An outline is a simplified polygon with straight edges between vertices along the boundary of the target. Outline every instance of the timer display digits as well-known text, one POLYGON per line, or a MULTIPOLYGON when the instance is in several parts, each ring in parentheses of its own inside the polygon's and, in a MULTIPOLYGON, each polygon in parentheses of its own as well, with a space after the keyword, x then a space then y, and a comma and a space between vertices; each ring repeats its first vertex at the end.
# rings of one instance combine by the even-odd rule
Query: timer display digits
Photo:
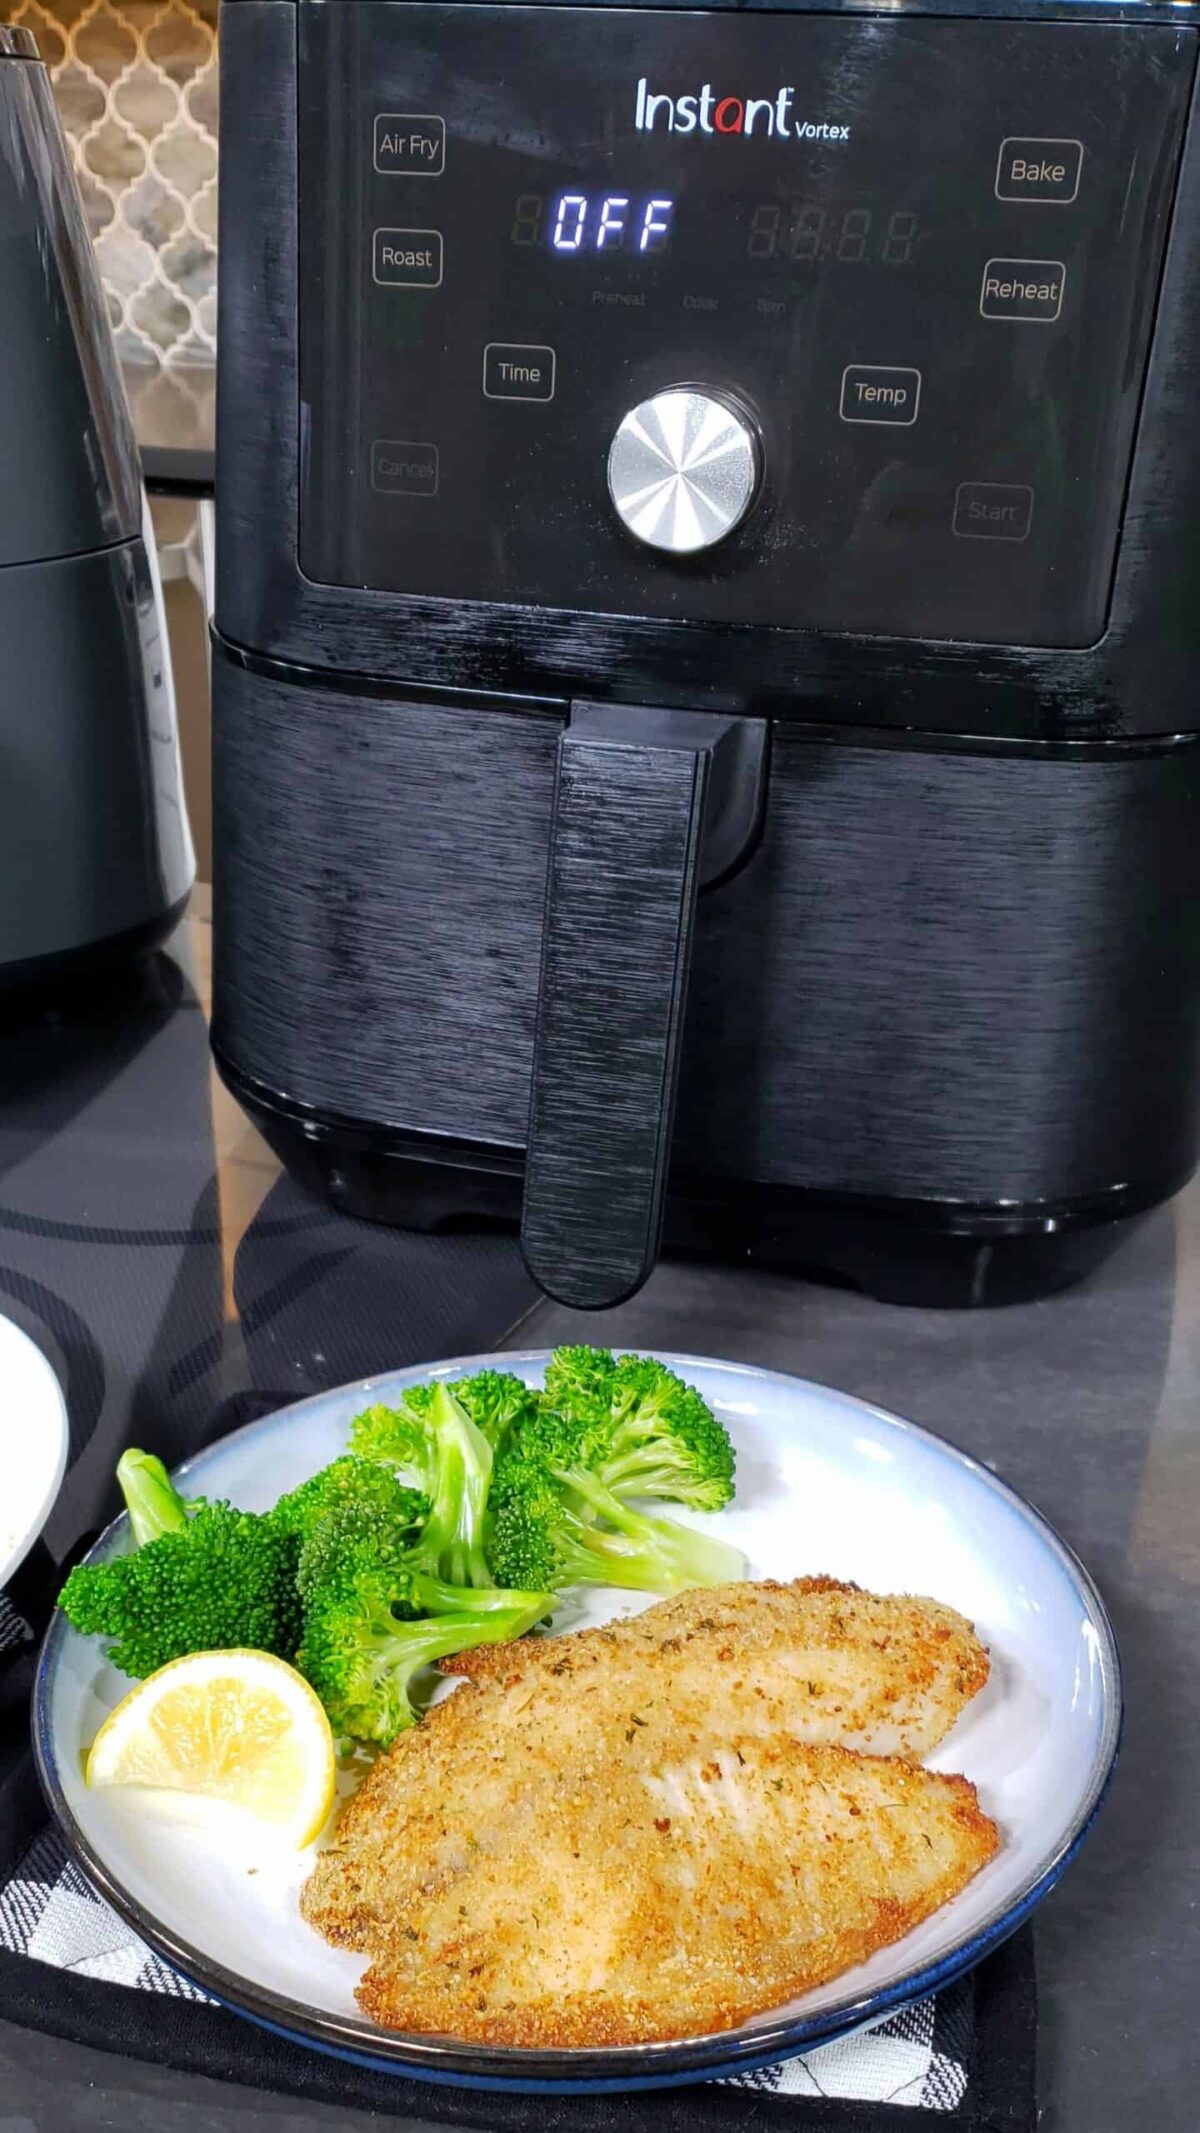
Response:
POLYGON ((817 202, 803 202, 786 208, 777 202, 758 204, 752 212, 746 255, 757 258, 787 258, 798 262, 834 259, 846 263, 872 262, 900 267, 911 262, 919 232, 918 216, 906 209, 892 213, 881 235, 871 210, 862 206, 831 212, 817 202))
POLYGON ((547 200, 544 195, 527 193, 517 197, 510 234, 511 242, 519 247, 543 244, 558 253, 661 253, 669 248, 675 211, 674 199, 661 196, 639 197, 624 194, 564 191, 547 200))

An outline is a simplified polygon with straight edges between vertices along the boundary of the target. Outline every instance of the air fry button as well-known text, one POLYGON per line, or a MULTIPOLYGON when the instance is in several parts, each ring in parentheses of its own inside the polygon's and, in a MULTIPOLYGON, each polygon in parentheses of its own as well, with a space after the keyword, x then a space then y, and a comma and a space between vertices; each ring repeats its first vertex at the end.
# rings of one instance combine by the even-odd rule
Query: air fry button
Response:
POLYGON ((993 259, 987 262, 983 274, 979 308, 984 319, 1050 323, 1058 320, 1062 307, 1066 270, 1062 261, 993 259))
POLYGON ((374 162, 377 173, 411 176, 440 176, 444 171, 446 130, 444 117, 434 115, 385 113, 376 116, 374 132, 374 162))

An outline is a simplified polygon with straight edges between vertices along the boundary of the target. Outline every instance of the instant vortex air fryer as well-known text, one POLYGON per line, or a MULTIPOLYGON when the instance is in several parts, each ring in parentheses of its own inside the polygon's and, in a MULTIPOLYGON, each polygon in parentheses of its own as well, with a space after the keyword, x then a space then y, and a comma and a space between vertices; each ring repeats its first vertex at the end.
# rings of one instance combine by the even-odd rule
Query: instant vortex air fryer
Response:
POLYGON ((832 1270, 883 1296, 973 1303, 1050 1289, 1092 1264, 1125 1220, 1178 1188, 1196 1161, 1200 801, 1200 156, 1189 11, 1152 4, 673 9, 429 4, 424 0, 229 0, 222 13, 222 205, 215 727, 216 1051, 222 1073, 282 1157, 353 1213, 409 1225, 519 1218, 528 1266, 550 1295, 594 1307, 632 1293, 667 1245, 832 1270))
POLYGON ((183 799, 172 680, 153 538, 101 286, 46 72, 30 31, 0 24, 0 993, 40 980, 59 981, 149 949, 171 928, 192 886, 193 856, 183 799))

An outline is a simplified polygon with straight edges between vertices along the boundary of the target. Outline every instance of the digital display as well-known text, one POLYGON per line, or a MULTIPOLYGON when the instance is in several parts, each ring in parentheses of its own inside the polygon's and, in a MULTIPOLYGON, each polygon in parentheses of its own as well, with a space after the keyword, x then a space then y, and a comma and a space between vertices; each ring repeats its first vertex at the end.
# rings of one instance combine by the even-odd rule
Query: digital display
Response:
POLYGON ((675 199, 618 192, 563 191, 551 197, 528 192, 517 196, 509 238, 517 246, 547 244, 557 254, 656 254, 669 247, 675 211, 675 199))
MULTIPOLYGON (((900 208, 888 213, 863 205, 831 206, 812 200, 787 203, 776 200, 753 205, 746 218, 745 254, 748 258, 788 260, 797 263, 832 260, 848 264, 908 265, 913 260, 920 236, 920 220, 914 211, 900 208)), ((545 245, 558 254, 650 255, 665 252, 671 245, 676 207, 673 197, 569 189, 553 195, 521 193, 514 203, 510 240, 518 247, 545 245)))
POLYGON ((912 210, 898 209, 885 216, 866 206, 829 207, 813 200, 786 206, 776 202, 763 202, 752 209, 746 245, 748 258, 780 258, 798 262, 834 259, 843 263, 875 263, 887 266, 902 266, 912 262, 920 234, 920 220, 912 210))

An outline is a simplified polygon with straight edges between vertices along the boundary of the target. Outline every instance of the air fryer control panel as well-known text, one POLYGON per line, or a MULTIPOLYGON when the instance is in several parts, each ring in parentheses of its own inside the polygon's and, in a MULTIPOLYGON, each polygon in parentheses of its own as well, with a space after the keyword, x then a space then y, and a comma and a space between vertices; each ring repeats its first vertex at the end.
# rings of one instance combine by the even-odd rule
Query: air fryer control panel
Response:
POLYGON ((316 582, 478 600, 729 624, 1053 646, 1088 645, 1102 636, 1194 57, 1194 36, 1167 26, 809 14, 448 6, 381 0, 344 7, 300 4, 301 568, 316 582))

